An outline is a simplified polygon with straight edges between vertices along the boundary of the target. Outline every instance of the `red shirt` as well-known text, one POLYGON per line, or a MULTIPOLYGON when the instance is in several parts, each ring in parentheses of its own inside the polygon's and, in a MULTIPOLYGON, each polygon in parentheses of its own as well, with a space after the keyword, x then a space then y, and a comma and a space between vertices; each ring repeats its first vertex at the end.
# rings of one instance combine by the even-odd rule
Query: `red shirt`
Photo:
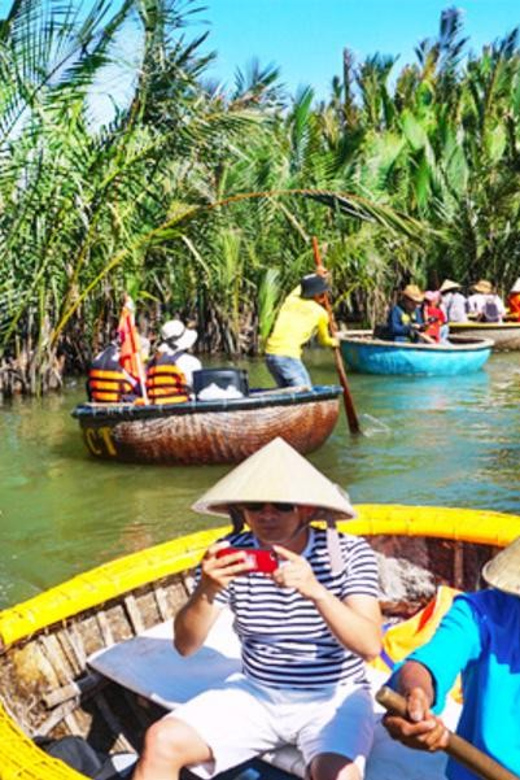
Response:
POLYGON ((445 316, 441 309, 433 305, 426 303, 423 309, 423 314, 425 322, 434 317, 435 321, 431 322, 425 330, 425 333, 437 342, 440 342, 440 331, 441 327, 446 321, 445 316))

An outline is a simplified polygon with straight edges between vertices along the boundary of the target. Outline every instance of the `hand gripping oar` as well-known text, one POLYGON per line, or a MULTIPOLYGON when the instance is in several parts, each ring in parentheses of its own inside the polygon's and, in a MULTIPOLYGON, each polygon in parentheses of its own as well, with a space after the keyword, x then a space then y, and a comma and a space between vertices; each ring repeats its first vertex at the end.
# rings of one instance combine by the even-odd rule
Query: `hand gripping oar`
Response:
MULTIPOLYGON (((492 758, 475 747, 470 743, 452 732, 448 732, 448 743, 444 751, 471 771, 485 780, 519 780, 519 777, 508 770, 492 758)), ((407 706, 405 698, 388 687, 384 686, 376 693, 376 700, 391 713, 407 718, 407 706)))
MULTIPOLYGON (((351 395, 345 370, 339 347, 335 347, 334 350, 336 369, 340 383, 343 389, 343 395, 345 408, 349 429, 351 433, 360 433, 361 431, 358 418, 355 410, 353 400, 351 395)), ((326 307, 329 318, 329 327, 332 338, 337 338, 337 327, 334 318, 329 298, 326 296, 326 307)), ((318 269, 323 267, 317 239, 314 235, 312 240, 315 262, 318 269)))

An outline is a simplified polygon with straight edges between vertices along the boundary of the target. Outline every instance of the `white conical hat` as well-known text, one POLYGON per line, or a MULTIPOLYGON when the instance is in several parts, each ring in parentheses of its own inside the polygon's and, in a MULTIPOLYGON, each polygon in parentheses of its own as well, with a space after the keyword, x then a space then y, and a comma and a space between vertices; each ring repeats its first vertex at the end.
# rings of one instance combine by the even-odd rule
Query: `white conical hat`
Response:
POLYGON ((488 584, 497 589, 520 597, 520 537, 518 537, 492 559, 485 564, 482 571, 482 575, 488 584))
POLYGON ((518 278, 517 278, 514 284, 511 288, 510 292, 515 293, 520 292, 520 277, 518 278))
POLYGON ((453 290, 457 290, 461 288, 460 284, 450 279, 445 279, 442 284, 439 290, 441 293, 453 290))
POLYGON ((240 464, 208 490, 192 507, 197 512, 228 516, 228 507, 248 502, 280 502, 311 506, 325 510, 336 519, 356 517, 356 513, 351 504, 348 495, 340 487, 329 480, 279 436, 263 447, 240 464))

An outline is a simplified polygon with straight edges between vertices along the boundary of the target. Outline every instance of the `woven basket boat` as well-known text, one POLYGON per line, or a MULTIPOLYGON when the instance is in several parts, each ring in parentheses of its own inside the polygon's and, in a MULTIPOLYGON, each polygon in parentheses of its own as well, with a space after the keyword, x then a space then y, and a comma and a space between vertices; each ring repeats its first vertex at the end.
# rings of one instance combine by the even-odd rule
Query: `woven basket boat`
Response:
POLYGON ((304 455, 320 447, 332 432, 339 416, 339 397, 343 390, 338 386, 317 386, 310 389, 292 388, 268 391, 252 391, 251 395, 243 398, 144 406, 86 403, 75 408, 72 414, 79 422, 86 447, 94 457, 127 462, 195 465, 231 463, 239 462, 278 436, 283 438, 295 449, 304 455))
MULTIPOLYGON (((73 734, 83 736, 95 749, 140 751, 145 730, 164 710, 155 703, 145 702, 117 683, 92 672, 87 666, 88 655, 133 637, 163 621, 170 620, 186 600, 191 574, 207 546, 229 529, 222 528, 186 536, 108 563, 0 613, 0 777, 4 780, 79 780, 84 776, 43 752, 31 739, 36 735, 56 737, 73 734)), ((498 513, 448 508, 366 505, 358 507, 359 518, 339 525, 343 532, 363 535, 382 555, 397 556, 421 565, 434 574, 435 580, 466 589, 475 589, 482 562, 520 534, 520 517, 498 513)), ((382 605, 386 614, 396 614, 404 604, 386 599, 382 605)), ((422 773, 426 757, 421 753, 416 757, 422 773)), ((420 605, 407 602, 405 606, 415 611, 420 605)), ((268 767, 261 777, 271 780, 268 767)), ((367 780, 374 780, 374 775, 367 770, 367 780)))
POLYGON ((449 344, 435 344, 396 342, 373 338, 370 331, 359 331, 342 334, 340 344, 342 356, 347 368, 360 373, 386 375, 435 376, 445 376, 464 375, 481 369, 491 355, 493 343, 489 338, 475 338, 467 336, 450 336, 449 344))
POLYGON ((450 333, 456 335, 487 339, 493 340, 493 351, 516 351, 520 350, 520 322, 514 322, 490 323, 478 322, 469 322, 465 323, 450 323, 450 333))

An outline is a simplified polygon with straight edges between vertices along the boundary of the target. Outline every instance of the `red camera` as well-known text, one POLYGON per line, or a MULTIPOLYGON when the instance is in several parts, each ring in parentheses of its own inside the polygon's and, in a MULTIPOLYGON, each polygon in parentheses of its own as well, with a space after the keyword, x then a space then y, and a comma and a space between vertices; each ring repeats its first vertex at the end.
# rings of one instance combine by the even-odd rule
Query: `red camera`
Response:
POLYGON ((242 548, 226 547, 217 551, 216 556, 219 558, 229 555, 233 553, 242 552, 246 554, 246 562, 251 565, 250 572, 272 573, 278 568, 278 559, 276 555, 272 550, 255 548, 242 548))

